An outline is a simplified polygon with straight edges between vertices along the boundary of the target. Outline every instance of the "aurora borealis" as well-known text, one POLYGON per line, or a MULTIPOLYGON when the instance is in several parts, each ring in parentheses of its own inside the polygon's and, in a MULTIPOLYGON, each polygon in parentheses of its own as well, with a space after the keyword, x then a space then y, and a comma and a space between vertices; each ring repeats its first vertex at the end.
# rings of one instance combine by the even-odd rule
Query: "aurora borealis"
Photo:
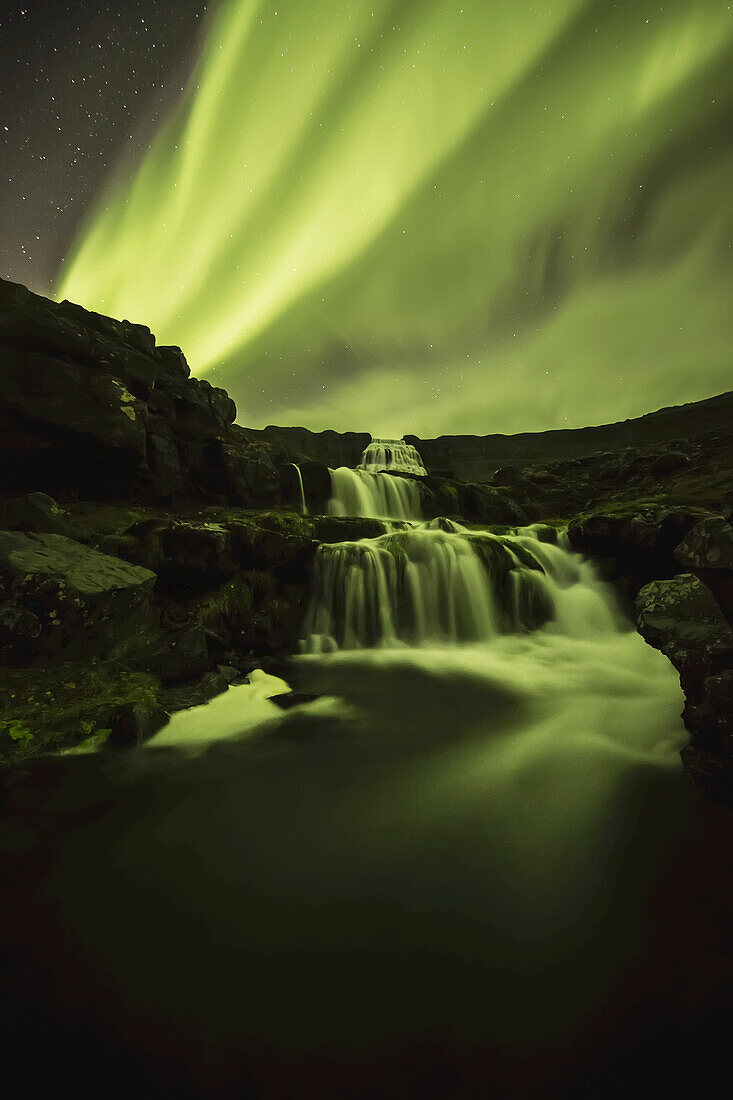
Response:
POLYGON ((195 372, 230 390, 246 425, 290 424, 392 435, 536 430, 608 422, 730 389, 733 151, 731 147, 733 12, 726 0, 619 1, 401 0, 267 4, 251 0, 220 0, 213 13, 202 55, 184 94, 138 164, 126 160, 90 212, 59 274, 54 296, 147 324, 161 341, 182 346, 195 372))

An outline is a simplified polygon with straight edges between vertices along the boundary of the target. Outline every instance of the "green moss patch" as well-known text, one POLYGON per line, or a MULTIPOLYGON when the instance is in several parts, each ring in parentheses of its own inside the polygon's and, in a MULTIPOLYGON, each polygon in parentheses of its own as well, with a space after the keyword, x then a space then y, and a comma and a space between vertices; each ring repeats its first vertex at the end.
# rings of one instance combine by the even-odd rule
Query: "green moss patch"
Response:
POLYGON ((158 702, 160 683, 156 678, 145 673, 131 672, 117 665, 99 662, 82 665, 75 663, 57 663, 52 666, 18 669, 0 668, 0 762, 7 763, 29 759, 42 753, 73 749, 99 747, 108 737, 112 716, 119 705, 129 703, 153 706, 158 702))

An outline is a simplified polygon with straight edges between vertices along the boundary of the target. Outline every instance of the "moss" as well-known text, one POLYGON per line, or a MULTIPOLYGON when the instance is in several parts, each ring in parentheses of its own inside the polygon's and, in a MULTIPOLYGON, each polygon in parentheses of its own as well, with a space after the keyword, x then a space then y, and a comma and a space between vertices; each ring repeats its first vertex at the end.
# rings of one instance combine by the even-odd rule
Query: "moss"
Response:
POLYGON ((217 631, 223 630, 229 632, 239 624, 251 617, 254 605, 251 576, 247 574, 240 574, 215 591, 204 596, 195 606, 195 614, 203 627, 217 631))
POLYGON ((86 750, 102 744, 109 732, 112 715, 118 706, 129 703, 151 706, 157 704, 160 684, 156 678, 144 673, 131 672, 119 665, 97 662, 84 664, 64 662, 50 666, 19 669, 3 668, 0 672, 0 763, 27 760, 40 754, 82 747, 86 750))

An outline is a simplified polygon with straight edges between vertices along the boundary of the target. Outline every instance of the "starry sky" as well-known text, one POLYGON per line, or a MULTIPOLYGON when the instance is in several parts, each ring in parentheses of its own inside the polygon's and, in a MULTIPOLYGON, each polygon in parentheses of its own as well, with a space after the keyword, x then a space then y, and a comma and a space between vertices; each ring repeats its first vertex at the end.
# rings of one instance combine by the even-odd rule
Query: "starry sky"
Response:
POLYGON ((155 3, 9 5, 2 18, 3 150, 3 272, 55 296, 149 324, 160 340, 180 344, 196 372, 227 388, 238 403, 241 423, 363 430, 382 435, 538 430, 612 421, 732 388, 733 10, 725 0, 426 0, 274 0, 220 0, 207 4, 162 0, 155 3))
POLYGON ((87 0, 25 0, 17 2, 0 1, 0 276, 24 283, 41 293, 50 292, 62 261, 94 196, 123 164, 135 164, 149 148, 157 126, 184 90, 200 47, 207 6, 200 0, 120 0, 116 3, 92 3, 87 0))

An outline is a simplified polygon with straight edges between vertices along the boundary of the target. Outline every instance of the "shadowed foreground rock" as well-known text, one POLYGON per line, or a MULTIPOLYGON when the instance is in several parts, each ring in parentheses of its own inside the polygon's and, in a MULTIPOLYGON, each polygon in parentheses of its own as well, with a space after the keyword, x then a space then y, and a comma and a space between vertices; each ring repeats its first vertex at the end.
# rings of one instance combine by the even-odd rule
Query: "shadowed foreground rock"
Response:
POLYGON ((706 792, 719 799, 726 800, 733 785, 733 632, 710 590, 693 574, 682 574, 670 579, 653 581, 642 588, 636 599, 638 629, 648 643, 661 650, 678 670, 686 700, 683 716, 687 727, 693 735, 693 742, 685 751, 685 763, 691 773, 706 792))

